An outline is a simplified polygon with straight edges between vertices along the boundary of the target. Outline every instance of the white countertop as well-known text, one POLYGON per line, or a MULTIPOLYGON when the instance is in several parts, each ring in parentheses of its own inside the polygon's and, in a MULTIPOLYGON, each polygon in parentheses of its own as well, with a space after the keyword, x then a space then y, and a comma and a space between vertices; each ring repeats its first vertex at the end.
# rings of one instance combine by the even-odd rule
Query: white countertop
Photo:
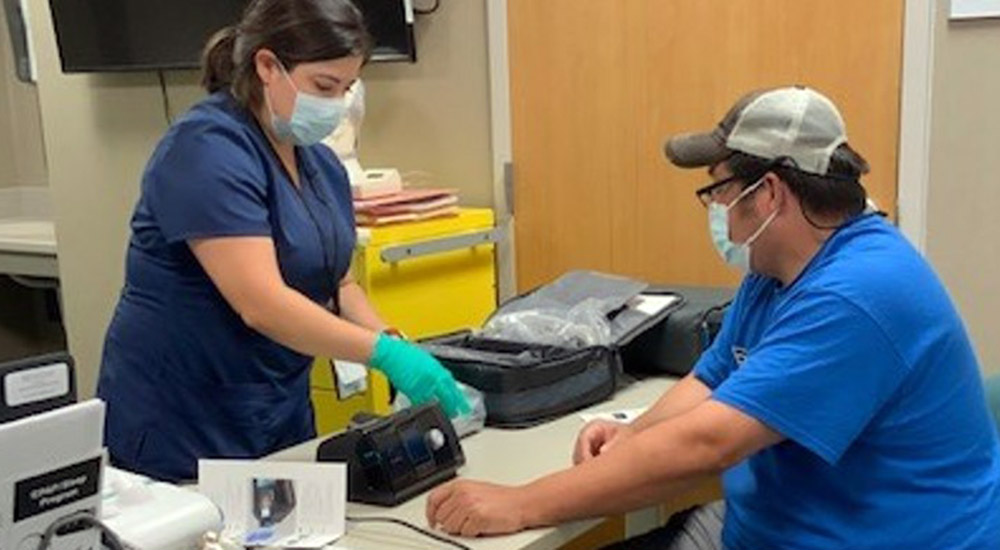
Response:
POLYGON ((56 257, 56 241, 49 189, 45 187, 14 187, 12 188, 0 188, 0 254, 36 255, 52 257, 56 257))
POLYGON ((43 187, 0 188, 0 275, 6 274, 32 277, 59 278, 56 239, 48 189, 43 187))
POLYGON ((44 255, 49 256, 56 256, 56 241, 54 224, 51 220, 33 219, 18 219, 0 219, 0 252, 44 255))

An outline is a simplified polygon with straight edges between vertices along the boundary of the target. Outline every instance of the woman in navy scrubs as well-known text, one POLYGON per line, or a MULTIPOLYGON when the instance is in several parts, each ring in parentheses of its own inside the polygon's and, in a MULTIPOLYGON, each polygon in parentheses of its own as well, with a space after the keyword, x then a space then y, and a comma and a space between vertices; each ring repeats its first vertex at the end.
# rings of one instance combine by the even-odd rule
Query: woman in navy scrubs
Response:
POLYGON ((106 338, 97 394, 108 403, 106 438, 113 462, 121 467, 171 481, 195 479, 198 457, 255 458, 316 436, 308 386, 311 357, 321 355, 365 363, 383 371, 397 388, 417 403, 437 399, 452 417, 468 407, 449 372, 423 350, 385 332, 387 328, 348 273, 355 237, 351 197, 345 169, 320 140, 333 131, 344 111, 343 98, 366 60, 371 46, 361 15, 349 0, 254 0, 238 24, 217 33, 203 55, 203 83, 210 95, 175 123, 157 146, 143 175, 141 196, 133 214, 126 264, 126 282, 106 338))

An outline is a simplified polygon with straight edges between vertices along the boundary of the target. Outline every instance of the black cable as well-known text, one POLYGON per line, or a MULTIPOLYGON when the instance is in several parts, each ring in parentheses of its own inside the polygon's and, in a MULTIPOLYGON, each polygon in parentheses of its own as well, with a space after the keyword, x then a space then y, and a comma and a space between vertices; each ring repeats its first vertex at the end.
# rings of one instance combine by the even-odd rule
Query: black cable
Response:
POLYGON ((439 8, 442 0, 435 0, 430 8, 422 8, 422 9, 415 7, 413 8, 414 14, 419 15, 427 15, 435 13, 439 8))
POLYGON ((63 517, 55 521, 46 529, 36 550, 48 550, 58 530, 68 526, 90 528, 94 528, 100 531, 103 544, 111 550, 131 550, 131 548, 122 542, 118 536, 100 520, 95 517, 92 512, 80 511, 63 517))
POLYGON ((169 97, 166 82, 164 70, 158 70, 157 73, 160 86, 163 105, 164 115, 168 126, 172 124, 172 117, 169 97))
POLYGON ((390 517, 374 516, 361 517, 347 516, 347 521, 357 523, 391 523, 406 527, 428 537, 438 541, 455 547, 461 550, 471 550, 471 548, 461 543, 430 531, 400 519, 390 517))

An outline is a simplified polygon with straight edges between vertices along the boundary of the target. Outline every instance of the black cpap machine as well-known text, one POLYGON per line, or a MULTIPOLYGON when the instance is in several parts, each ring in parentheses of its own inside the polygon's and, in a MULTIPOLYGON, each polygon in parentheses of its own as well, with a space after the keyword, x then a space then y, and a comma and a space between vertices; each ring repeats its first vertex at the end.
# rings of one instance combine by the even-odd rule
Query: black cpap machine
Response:
POLYGON ((386 506, 395 506, 456 475, 457 470, 466 462, 454 427, 437 404, 431 403, 397 412, 389 416, 371 419, 332 437, 321 444, 317 452, 317 461, 346 462, 348 466, 348 501, 386 506))

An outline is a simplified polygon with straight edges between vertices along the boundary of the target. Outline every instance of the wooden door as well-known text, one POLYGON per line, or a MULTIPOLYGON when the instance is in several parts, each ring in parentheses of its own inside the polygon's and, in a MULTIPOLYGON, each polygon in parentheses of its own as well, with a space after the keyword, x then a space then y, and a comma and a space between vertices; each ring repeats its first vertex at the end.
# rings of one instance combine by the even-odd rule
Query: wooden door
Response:
POLYGON ((756 88, 804 83, 833 98, 845 116, 850 143, 868 159, 873 169, 864 182, 870 194, 887 212, 895 212, 902 42, 903 0, 834 0, 508 0, 513 159, 518 286, 521 291, 549 280, 570 269, 588 268, 634 276, 652 282, 680 284, 734 284, 739 278, 719 260, 708 239, 706 213, 693 196, 693 190, 708 181, 705 171, 674 169, 661 155, 662 140, 673 133, 712 128, 741 94, 756 88))

